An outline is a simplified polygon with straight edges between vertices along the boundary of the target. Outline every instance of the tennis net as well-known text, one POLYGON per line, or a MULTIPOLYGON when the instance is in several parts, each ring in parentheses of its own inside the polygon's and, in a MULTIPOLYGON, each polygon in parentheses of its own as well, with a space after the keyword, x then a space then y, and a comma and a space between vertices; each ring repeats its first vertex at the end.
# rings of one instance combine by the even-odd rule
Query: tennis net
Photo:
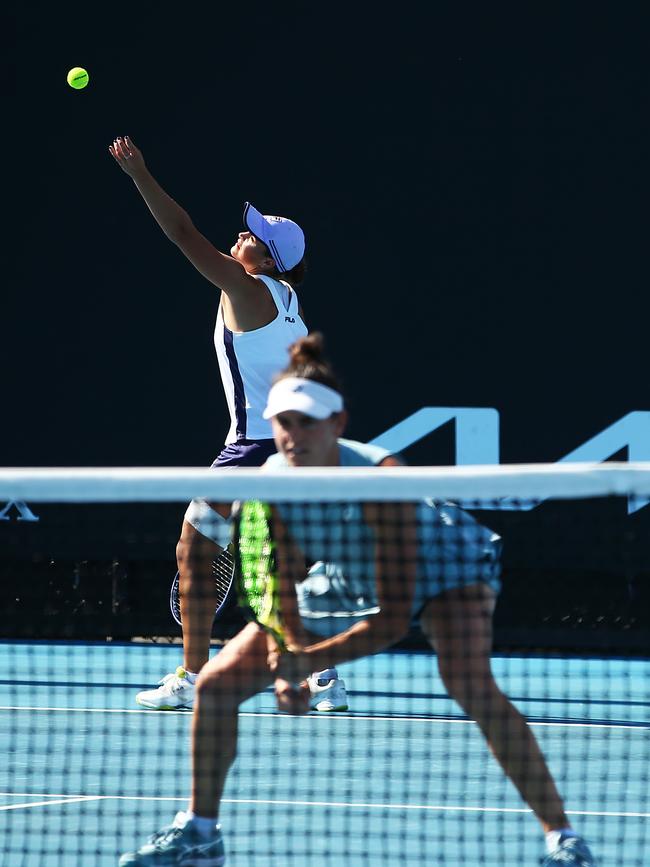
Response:
MULTIPOLYGON (((587 840, 597 864, 646 865, 650 847, 650 464, 304 470, 224 473, 186 469, 0 469, 0 570, 6 595, 0 635, 4 690, 0 726, 7 750, 0 776, 0 863, 9 867, 116 864, 187 807, 192 785, 190 754, 191 702, 163 713, 135 702, 169 672, 185 688, 183 662, 180 592, 170 600, 181 523, 189 499, 234 503, 233 540, 218 574, 213 549, 195 550, 193 568, 221 581, 235 562, 237 579, 212 627, 211 659, 227 660, 243 630, 256 637, 244 647, 251 665, 220 668, 201 694, 201 716, 211 732, 195 750, 194 793, 199 800, 213 797, 215 768, 231 740, 233 715, 238 721, 237 756, 226 778, 219 814, 228 866, 409 864, 515 865, 538 862, 546 847, 542 825, 571 826, 587 840), (315 671, 310 691, 284 693, 284 700, 324 707, 296 717, 279 711, 272 676, 264 677, 268 647, 260 648, 255 618, 294 653, 271 656, 290 684, 315 671), (337 663, 335 643, 310 666, 298 650, 352 629, 355 659, 337 663)), ((157 864, 142 853, 129 863, 157 864)))

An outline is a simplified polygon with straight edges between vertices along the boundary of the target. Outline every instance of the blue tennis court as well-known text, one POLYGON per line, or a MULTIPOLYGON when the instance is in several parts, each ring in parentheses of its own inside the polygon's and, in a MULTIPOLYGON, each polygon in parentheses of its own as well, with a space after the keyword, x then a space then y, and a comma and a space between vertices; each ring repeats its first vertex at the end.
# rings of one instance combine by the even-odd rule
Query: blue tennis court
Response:
MULTIPOLYGON (((229 780, 221 816, 230 867, 285 865, 447 864, 491 867, 537 863, 544 849, 540 827, 485 747, 477 729, 445 695, 431 654, 392 652, 340 666, 351 701, 350 713, 293 718, 276 713, 273 693, 265 692, 241 707, 240 754, 229 780)), ((133 695, 179 664, 180 648, 166 645, 3 642, 0 651, 4 674, 0 732, 7 751, 0 776, 0 820, 4 867, 53 867, 57 865, 115 865, 121 852, 131 850, 188 804, 190 712, 154 712, 137 709, 133 695)), ((494 667, 499 684, 532 723, 565 800, 572 822, 588 839, 600 865, 650 863, 650 660, 559 658, 533 656, 495 656, 494 667)))

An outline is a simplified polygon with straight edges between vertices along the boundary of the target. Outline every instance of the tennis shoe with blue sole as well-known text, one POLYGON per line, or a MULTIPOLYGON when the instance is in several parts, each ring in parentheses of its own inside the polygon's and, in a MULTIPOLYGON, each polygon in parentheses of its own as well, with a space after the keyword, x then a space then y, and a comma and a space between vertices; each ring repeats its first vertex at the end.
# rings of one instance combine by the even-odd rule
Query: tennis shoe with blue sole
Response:
POLYGON ((585 841, 580 836, 566 836, 562 835, 559 840, 557 848, 546 856, 541 863, 543 867, 554 867, 554 865, 564 865, 564 867, 596 867, 596 863, 585 841))
POLYGON ((163 710, 192 709, 195 697, 195 681, 188 677, 188 673, 183 667, 178 667, 175 672, 165 675, 156 688, 140 692, 136 696, 136 703, 143 707, 153 710, 163 710))
POLYGON ((193 823, 187 820, 184 812, 179 812, 171 825, 165 827, 155 834, 141 847, 136 852, 123 854, 119 862, 119 867, 222 867, 225 863, 225 852, 220 827, 215 825, 215 835, 207 839, 199 833, 193 823))

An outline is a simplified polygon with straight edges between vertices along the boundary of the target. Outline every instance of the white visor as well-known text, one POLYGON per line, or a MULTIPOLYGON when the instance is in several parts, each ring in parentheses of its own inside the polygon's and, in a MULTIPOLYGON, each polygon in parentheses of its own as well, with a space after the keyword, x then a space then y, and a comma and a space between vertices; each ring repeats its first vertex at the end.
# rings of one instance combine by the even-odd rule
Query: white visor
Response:
POLYGON ((280 413, 293 410, 319 420, 327 418, 333 414, 342 411, 344 407, 343 399, 340 393, 329 387, 311 380, 295 377, 289 377, 280 380, 272 386, 267 399, 267 405, 263 413, 264 419, 270 419, 280 413))

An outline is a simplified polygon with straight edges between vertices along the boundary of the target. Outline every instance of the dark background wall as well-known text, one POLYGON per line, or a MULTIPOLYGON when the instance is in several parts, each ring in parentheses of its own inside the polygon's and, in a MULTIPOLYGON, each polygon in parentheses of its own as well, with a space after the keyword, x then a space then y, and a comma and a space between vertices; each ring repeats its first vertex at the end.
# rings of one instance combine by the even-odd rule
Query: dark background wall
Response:
MULTIPOLYGON (((648 389, 648 19, 645 4, 610 5, 606 14, 587 4, 521 4, 508 10, 455 4, 403 3, 380 12, 374 4, 242 3, 98 5, 94 8, 25 3, 8 19, 4 37, 9 62, 3 157, 7 260, 2 292, 3 419, 0 425, 0 463, 7 465, 207 465, 218 451, 228 424, 211 338, 219 296, 163 236, 130 182, 106 150, 115 135, 129 134, 142 149, 153 173, 218 247, 228 250, 239 228, 243 202, 295 218, 307 230, 310 273, 301 295, 310 327, 323 330, 348 391, 353 437, 372 438, 421 406, 492 406, 500 411, 503 462, 555 460, 630 410, 650 409, 648 389), (75 93, 64 80, 74 64, 90 70, 90 87, 75 93)), ((416 455, 418 462, 449 462, 451 441, 436 438, 416 455)))
MULTIPOLYGON (((305 2, 63 5, 26 3, 15 9, 2 31, 7 60, 4 145, 2 145, 5 276, 0 297, 0 334, 3 348, 0 465, 208 465, 219 450, 228 426, 212 339, 219 294, 191 267, 157 227, 129 179, 114 164, 107 147, 115 136, 127 134, 141 147, 152 172, 220 249, 228 250, 240 228, 244 200, 265 211, 293 216, 307 231, 310 272, 301 296, 311 329, 322 329, 343 379, 352 416, 349 436, 372 438, 424 406, 492 407, 499 411, 502 462, 556 461, 632 410, 648 410, 648 12, 645 4, 609 4, 605 14, 591 4, 399 4, 380 12, 374 4, 310 4, 305 2), (68 68, 81 64, 92 76, 89 88, 76 93, 64 81, 68 68)), ((582 531, 573 517, 557 542, 564 517, 545 505, 530 513, 489 514, 489 523, 507 537, 496 637, 500 643, 648 648, 647 508, 628 518, 622 502, 596 510, 587 507, 582 531)), ((136 517, 121 507, 111 533, 86 509, 64 522, 65 514, 42 515, 40 523, 2 522, 3 569, 9 584, 24 588, 10 604, 11 635, 125 636, 168 633, 167 594, 182 507, 150 518, 151 532, 126 552, 136 517)), ((449 425, 407 451, 412 463, 452 463, 453 431, 449 425)), ((147 530, 147 513, 137 512, 140 529, 147 530)))

